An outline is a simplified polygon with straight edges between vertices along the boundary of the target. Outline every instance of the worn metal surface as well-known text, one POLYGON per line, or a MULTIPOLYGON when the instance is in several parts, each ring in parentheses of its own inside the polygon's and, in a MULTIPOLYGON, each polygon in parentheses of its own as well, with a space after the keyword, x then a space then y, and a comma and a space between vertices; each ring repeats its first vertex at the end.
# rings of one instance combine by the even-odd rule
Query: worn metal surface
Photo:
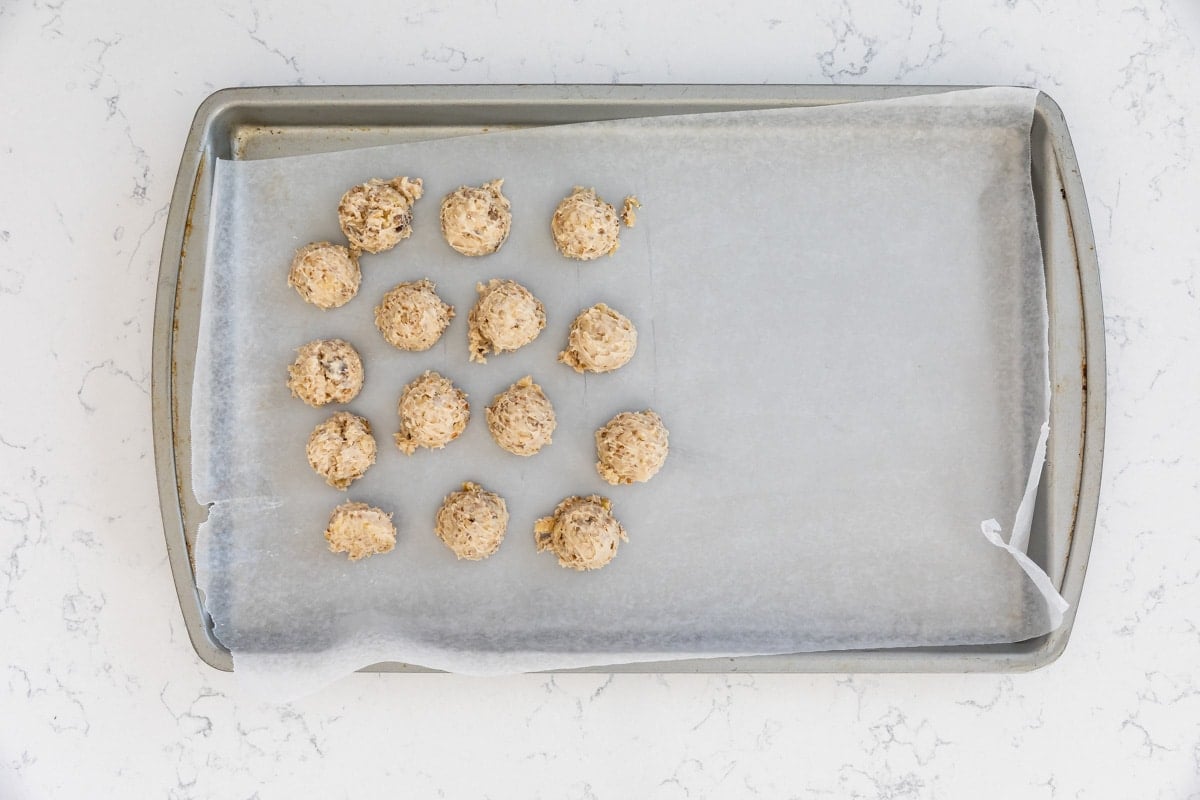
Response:
MULTIPOLYGON (((473 134, 497 129, 632 117, 831 104, 948 91, 959 87, 809 86, 558 86, 271 87, 225 90, 210 96, 196 112, 182 158, 165 231, 156 302, 152 381, 155 450, 161 506, 169 558, 189 636, 200 658, 217 669, 232 670, 232 657, 215 637, 194 580, 192 557, 196 531, 205 514, 191 491, 190 401, 205 258, 213 158, 258 159, 473 134)), ((1059 630, 1024 642, 983 646, 848 651, 615 665, 575 671, 606 672, 918 672, 1021 671, 1040 667, 1060 656, 1069 638, 1089 556, 1098 500, 1103 445, 1105 385, 1103 318, 1094 242, 1081 177, 1061 109, 1044 93, 1038 97, 1032 131, 1033 183, 1046 272, 1050 320, 1051 432, 1030 542, 1030 555, 1047 571, 1071 606, 1059 630)), ((417 672, 423 667, 388 662, 367 668, 374 671, 417 672)))

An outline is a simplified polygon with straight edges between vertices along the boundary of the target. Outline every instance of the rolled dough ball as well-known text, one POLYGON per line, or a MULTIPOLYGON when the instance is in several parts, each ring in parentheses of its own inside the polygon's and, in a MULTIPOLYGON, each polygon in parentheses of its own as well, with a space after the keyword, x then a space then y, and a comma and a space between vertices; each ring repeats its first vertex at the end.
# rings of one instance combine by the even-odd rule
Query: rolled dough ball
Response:
POLYGON ((552 435, 556 427, 556 416, 552 405, 540 386, 533 382, 530 376, 525 376, 506 390, 496 395, 485 413, 491 435, 498 445, 507 451, 519 456, 532 456, 552 442, 552 435))
POLYGON ((481 560, 495 553, 505 537, 509 517, 505 500, 497 494, 485 490, 477 484, 468 482, 463 484, 462 490, 451 493, 445 499, 436 516, 435 532, 447 547, 460 559, 481 560))
POLYGON ((458 252, 466 256, 480 256, 493 253, 500 249, 509 235, 511 224, 510 201, 501 193, 502 179, 498 179, 477 187, 463 186, 445 197, 442 203, 440 215, 442 233, 449 245, 458 252))
POLYGON ((423 194, 423 180, 398 177, 388 181, 376 178, 348 190, 342 197, 338 207, 339 225, 352 246, 369 253, 379 253, 390 249, 412 234, 412 207, 423 194))
POLYGON ((334 553, 347 553, 351 561, 390 551, 395 547, 396 530, 391 521, 391 515, 361 502, 348 502, 338 506, 333 510, 325 535, 330 551, 334 553))
POLYGON ((601 303, 581 312, 575 319, 569 332, 567 348, 559 354, 559 361, 570 366, 578 372, 603 373, 613 371, 628 363, 635 353, 637 345, 637 332, 632 322, 620 313, 601 303))
POLYGON ((289 271, 288 284, 294 288, 304 300, 324 310, 342 306, 355 296, 361 283, 361 273, 356 256, 346 247, 328 242, 310 243, 296 252, 289 271))
POLYGON ((319 407, 331 403, 347 403, 357 396, 364 383, 364 370, 361 358, 353 346, 341 339, 313 340, 299 348, 297 358, 288 368, 289 376, 287 384, 293 395, 312 407, 319 407))
POLYGON ((619 245, 619 220, 615 208, 597 196, 594 190, 576 186, 570 195, 561 201, 554 212, 551 223, 551 229, 555 244, 560 253, 570 259, 589 261, 615 252, 619 245))
POLYGON ((598 462, 596 466, 601 478, 613 485, 647 481, 660 471, 668 454, 668 432, 659 416, 649 409, 643 412, 621 412, 595 433, 598 462))
POLYGON ((486 363, 486 354, 513 351, 535 340, 547 322, 543 304, 523 286, 511 280, 491 279, 487 284, 477 284, 478 299, 468 316, 468 340, 471 362, 486 363))
POLYGON ((469 406, 466 394, 452 384, 450 380, 433 371, 427 371, 404 387, 399 400, 400 431, 395 435, 395 441, 400 450, 407 455, 412 455, 418 447, 440 449, 461 435, 469 420, 469 406))
POLYGON ((437 294, 433 282, 426 280, 402 283, 389 290, 375 310, 375 324, 388 342, 399 349, 409 351, 423 351, 429 349, 437 342, 455 314, 454 308, 443 301, 437 294))
POLYGON ((309 464, 331 486, 338 489, 345 489, 355 480, 363 476, 376 459, 377 445, 367 420, 345 411, 335 414, 315 428, 310 435, 306 449, 309 464))
POLYGON ((561 566, 581 571, 598 569, 608 564, 616 554, 620 541, 628 541, 625 530, 611 514, 611 502, 606 498, 593 495, 586 497, 575 496, 565 499, 555 510, 553 516, 539 519, 535 524, 535 539, 538 553, 548 549, 555 553, 561 566))

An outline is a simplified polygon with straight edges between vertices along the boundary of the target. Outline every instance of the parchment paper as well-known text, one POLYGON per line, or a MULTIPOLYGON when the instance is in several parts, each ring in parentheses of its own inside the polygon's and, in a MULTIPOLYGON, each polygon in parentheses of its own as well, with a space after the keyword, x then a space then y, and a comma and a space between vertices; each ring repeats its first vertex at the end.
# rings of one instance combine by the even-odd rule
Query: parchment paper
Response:
POLYGON ((1045 285, 1030 183, 1029 135, 1035 91, 991 89, 831 107, 696 115, 558 126, 294 158, 218 163, 192 412, 195 493, 211 510, 197 540, 197 576, 218 633, 244 682, 275 697, 298 694, 353 669, 386 659, 483 674, 683 657, 1017 641, 1045 633, 1059 624, 1065 604, 1024 553, 1048 423, 1045 285), (293 250, 313 240, 341 241, 335 210, 343 190, 370 177, 422 176, 427 196, 416 205, 414 236, 387 254, 364 256, 362 291, 345 307, 324 313, 302 302, 285 281, 293 250), (306 436, 337 407, 314 410, 288 395, 286 368, 303 342, 336 335, 353 343, 364 357, 367 387, 348 409, 369 419, 381 447, 377 464, 345 494, 326 486, 305 461, 306 436), (534 550, 532 524, 567 495, 607 494, 631 538, 607 569, 577 574, 534 550), (546 303, 549 324, 535 344, 480 365, 467 363, 466 322, 476 283, 494 277, 518 279, 546 303), (432 367, 468 391, 474 416, 463 437, 444 450, 403 457, 391 442, 401 386, 432 367), (553 207, 578 183, 616 204, 630 192, 644 202, 637 227, 623 231, 617 255, 582 265, 556 254, 548 230, 553 207), (670 428, 671 454, 662 473, 646 485, 610 488, 595 474, 593 431, 620 410, 656 409, 670 428), (511 238, 498 255, 473 260, 456 255, 440 237, 437 214, 442 195, 501 176, 515 214, 511 238), (476 481, 508 498, 509 535, 495 557, 459 563, 432 533, 435 509, 464 480, 476 481), (430 277, 458 315, 435 349, 416 355, 391 349, 373 327, 373 307, 391 285, 430 277), (553 445, 531 460, 506 454, 490 440, 482 414, 493 395, 528 373, 544 387, 559 413, 553 445), (601 300, 630 316, 639 329, 638 355, 618 373, 585 377, 554 361, 576 312, 601 300), (354 564, 328 552, 322 534, 331 508, 349 498, 393 510, 400 535, 395 551, 354 564))

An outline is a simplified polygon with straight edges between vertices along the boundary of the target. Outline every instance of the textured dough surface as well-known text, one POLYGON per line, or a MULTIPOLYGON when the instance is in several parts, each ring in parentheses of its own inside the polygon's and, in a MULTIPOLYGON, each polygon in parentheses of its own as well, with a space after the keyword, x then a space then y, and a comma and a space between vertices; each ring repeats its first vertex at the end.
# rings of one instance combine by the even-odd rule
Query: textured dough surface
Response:
POLYGON ((398 405, 400 420, 400 430, 395 436, 395 441, 399 449, 407 455, 412 455, 418 447, 440 449, 461 435, 469 420, 470 413, 466 394, 448 379, 434 371, 427 371, 404 387, 398 405))
POLYGON ((348 502, 338 506, 333 510, 325 534, 330 551, 334 553, 346 553, 352 562, 366 557, 391 551, 396 543, 396 530, 391 520, 391 514, 361 502, 348 502))
POLYGON ((508 237, 511 226, 511 204, 501 191, 503 179, 498 179, 477 187, 462 186, 443 199, 440 214, 441 230, 448 244, 462 255, 475 257, 493 253, 500 249, 508 237))
POLYGON ((614 485, 648 481, 661 469, 668 455, 668 432, 659 415, 651 410, 640 412, 621 412, 595 433, 595 440, 598 460, 596 466, 598 472, 605 481, 614 485))
POLYGON ((635 227, 637 219, 636 210, 643 206, 636 196, 630 195, 624 198, 621 213, 621 221, 627 227, 635 227))
POLYGON ((608 564, 615 557, 620 541, 628 541, 624 527, 612 516, 610 500, 596 495, 585 497, 573 496, 562 501, 551 516, 537 520, 534 530, 537 553, 548 549, 556 555, 561 566, 581 571, 598 569, 608 564))
POLYGON ((568 336, 568 347, 560 353, 559 360, 579 372, 605 373, 615 370, 629 362, 635 354, 637 345, 637 332, 632 322, 623 315, 601 302, 581 312, 574 320, 568 336))
POLYGON ((615 208, 597 196, 594 190, 576 186, 570 195, 561 201, 552 216, 551 229, 556 247, 560 253, 570 259, 588 261, 614 253, 619 245, 619 221, 615 208))
POLYGON ((466 482, 460 490, 447 495, 436 516, 435 533, 458 559, 481 560, 490 556, 498 550, 505 536, 509 517, 505 500, 497 494, 485 490, 477 484, 466 482))
POLYGON ((503 449, 518 456, 532 456, 551 443, 557 423, 553 406, 540 386, 532 381, 531 376, 525 376, 504 391, 496 395, 485 413, 488 427, 494 441, 503 449))
POLYGON ((356 295, 361 283, 361 273, 356 255, 346 247, 328 242, 310 243, 296 251, 289 271, 288 282, 304 300, 324 310, 342 306, 356 295))
POLYGON ((306 452, 310 466, 332 487, 344 490, 355 480, 363 476, 376 459, 377 447, 368 420, 345 411, 336 413, 313 429, 307 443, 306 452))
POLYGON ((341 199, 338 209, 340 227, 352 246, 369 253, 379 253, 392 248, 412 234, 412 207, 423 194, 423 180, 398 177, 388 181, 375 178, 348 190, 341 199))
POLYGON ((375 325, 388 342, 399 349, 407 351, 426 351, 437 342, 455 314, 454 307, 447 304, 436 294, 435 285, 430 280, 424 280, 401 283, 387 292, 375 310, 375 325))
POLYGON ((491 279, 486 285, 478 283, 476 289, 479 296, 468 317, 468 342, 471 362, 486 363, 486 355, 490 352, 498 353, 515 350, 534 341, 546 324, 545 307, 528 289, 512 280, 491 279))
POLYGON ((363 385, 365 377, 361 358, 353 346, 341 339, 313 340, 300 348, 295 361, 288 367, 289 377, 287 384, 293 395, 312 407, 320 407, 330 403, 347 403, 356 397, 363 385))

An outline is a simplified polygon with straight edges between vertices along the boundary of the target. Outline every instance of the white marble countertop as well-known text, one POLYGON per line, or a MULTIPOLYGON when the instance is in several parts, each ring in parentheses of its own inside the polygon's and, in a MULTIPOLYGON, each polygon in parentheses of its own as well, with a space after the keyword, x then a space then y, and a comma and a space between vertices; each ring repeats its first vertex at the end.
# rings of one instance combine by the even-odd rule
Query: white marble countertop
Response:
POLYGON ((802 13, 768 2, 562 3, 553 12, 526 0, 448 3, 164 2, 87 3, 80 0, 0 0, 0 335, 6 352, 0 401, 0 797, 366 797, 392 790, 404 797, 525 798, 827 797, 1200 798, 1200 358, 1200 216, 1200 8, 1189 0, 960 3, 914 0, 819 0, 802 13), (286 708, 239 700, 231 677, 202 665, 188 643, 167 565, 156 493, 148 400, 153 304, 164 220, 186 129, 199 102, 223 86, 302 83, 556 82, 828 82, 1029 84, 1052 93, 1068 116, 1091 205, 1104 284, 1109 367, 1107 459, 1096 539, 1077 623, 1064 657, 1046 669, 1024 675, 734 676, 528 676, 486 680, 443 676, 355 675, 286 708))

